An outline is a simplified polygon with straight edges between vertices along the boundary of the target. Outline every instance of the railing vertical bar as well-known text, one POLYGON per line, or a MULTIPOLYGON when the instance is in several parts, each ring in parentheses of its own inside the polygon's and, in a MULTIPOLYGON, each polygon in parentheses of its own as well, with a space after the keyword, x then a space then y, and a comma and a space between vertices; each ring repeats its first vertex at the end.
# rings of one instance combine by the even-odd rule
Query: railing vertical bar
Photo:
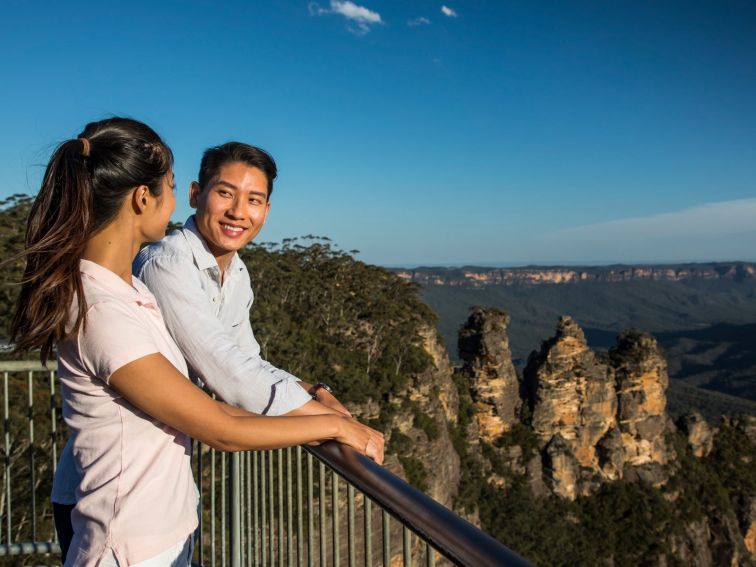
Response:
POLYGON ((347 483, 347 504, 348 508, 347 521, 348 543, 348 563, 349 567, 355 567, 355 492, 354 487, 351 483, 347 483))
POLYGON ((334 567, 339 567, 340 563, 339 518, 339 509, 338 505, 339 489, 339 484, 337 472, 332 471, 332 517, 333 521, 332 528, 333 552, 333 563, 334 567))
POLYGON ((255 487, 253 487, 253 479, 252 452, 248 450, 245 454, 246 470, 246 483, 247 489, 246 498, 247 520, 247 564, 250 565, 255 562, 254 556, 253 537, 253 529, 256 529, 256 524, 253 520, 253 502, 255 487))
POLYGON ((211 512, 210 516, 211 520, 211 565, 215 567, 217 558, 216 547, 216 492, 215 488, 216 478, 216 451, 212 447, 210 451, 211 469, 210 494, 211 504, 211 512))
POLYGON ((240 505, 239 530, 239 546, 240 566, 245 564, 246 546, 246 504, 245 495, 247 494, 246 490, 246 464, 244 452, 238 452, 239 464, 239 491, 238 497, 240 505))
POLYGON ((8 372, 4 372, 4 421, 5 443, 5 480, 6 502, 6 543, 11 544, 12 523, 11 478, 10 430, 9 413, 8 384, 8 372))
POLYGON ((326 522, 325 518, 326 512, 326 497, 325 474, 325 464, 319 461, 319 533, 320 555, 320 567, 325 567, 326 563, 326 522))
POLYGON ((372 567, 372 501, 364 494, 364 549, 365 563, 366 567, 372 567))
POLYGON ((55 394, 56 396, 55 387, 55 371, 49 371, 50 385, 50 399, 51 421, 51 427, 52 465, 53 477, 57 468, 57 412, 55 394))
POLYGON ((390 517, 387 511, 382 509, 382 526, 383 548, 383 567, 390 567, 391 563, 390 527, 390 517))
POLYGON ((313 454, 307 453, 307 498, 308 500, 307 515, 308 530, 307 535, 307 567, 314 567, 313 549, 314 547, 314 485, 313 462, 313 454))
POLYGON ((276 449, 277 457, 278 481, 278 547, 278 561, 279 567, 284 567, 285 552, 284 551, 284 490, 283 485, 284 481, 283 458, 283 449, 276 449))
POLYGON ((426 544, 426 567, 435 567, 435 551, 428 541, 426 544))
POLYGON ((290 566, 292 564, 293 550, 293 501, 292 472, 291 451, 291 447, 285 448, 286 454, 286 475, 287 497, 286 501, 287 515, 287 527, 286 531, 287 537, 287 560, 286 565, 290 566))
POLYGON ((252 452, 253 484, 253 519, 254 563, 255 567, 259 566, 260 552, 260 540, 259 533, 260 529, 259 514, 259 482, 258 478, 259 474, 259 455, 258 451, 252 452))
POLYGON ((302 479, 302 451, 301 446, 297 446, 295 452, 296 464, 296 480, 297 484, 296 497, 297 523, 297 567, 302 567, 303 543, 303 502, 302 479))
POLYGON ((411 531, 405 526, 403 526, 403 563, 404 567, 412 567, 411 546, 411 531))
POLYGON ((33 400, 33 372, 28 370, 27 380, 28 398, 29 443, 30 480, 31 498, 31 507, 32 541, 37 541, 37 525, 36 502, 36 476, 35 465, 34 442, 34 423, 33 400))
MULTIPOLYGON (((55 398, 55 371, 49 371, 50 397, 51 441, 51 454, 53 479, 57 468, 57 416, 55 398)), ((53 529, 52 532, 52 540, 56 542, 58 541, 57 530, 53 529)))
POLYGON ((260 496, 261 512, 261 537, 260 541, 261 557, 261 565, 265 566, 267 558, 267 540, 266 533, 268 528, 266 500, 266 451, 260 451, 260 460, 261 482, 260 496))
POLYGON ((203 477, 203 456, 202 443, 196 441, 197 453, 197 480, 196 482, 198 490, 199 510, 199 540, 197 543, 199 559, 199 564, 204 565, 204 520, 203 515, 204 507, 202 503, 203 499, 203 485, 202 481, 203 477))
POLYGON ((240 567, 241 561, 241 513, 240 490, 241 473, 240 466, 240 453, 237 451, 228 454, 228 480, 229 487, 228 491, 229 527, 229 551, 231 567, 240 567))
POLYGON ((227 457, 226 453, 221 453, 220 457, 221 467, 221 476, 220 489, 221 493, 220 497, 221 505, 221 566, 224 567, 227 565, 226 535, 227 527, 227 513, 226 509, 227 503, 226 489, 227 475, 227 457))
POLYGON ((275 565, 275 511, 274 486, 274 462, 274 456, 272 451, 268 451, 268 467, 269 479, 268 490, 269 512, 269 547, 270 551, 269 555, 270 559, 270 567, 275 565))

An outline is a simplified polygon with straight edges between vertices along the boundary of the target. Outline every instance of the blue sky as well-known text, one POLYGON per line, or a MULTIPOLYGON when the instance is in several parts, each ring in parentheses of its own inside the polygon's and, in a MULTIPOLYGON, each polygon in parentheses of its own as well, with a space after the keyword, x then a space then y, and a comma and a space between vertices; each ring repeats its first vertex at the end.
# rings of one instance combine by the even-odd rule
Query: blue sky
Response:
POLYGON ((301 1, 251 2, 171 1, 47 2, 5 0, 0 28, 0 197, 37 190, 42 168, 54 144, 78 133, 86 122, 114 114, 134 116, 152 125, 175 150, 178 206, 174 219, 183 220, 189 213, 187 194, 204 147, 235 138, 267 148, 281 166, 269 220, 259 239, 276 241, 301 234, 329 235, 344 249, 359 249, 363 260, 388 265, 648 262, 756 259, 756 6, 753 2, 487 1, 301 1))

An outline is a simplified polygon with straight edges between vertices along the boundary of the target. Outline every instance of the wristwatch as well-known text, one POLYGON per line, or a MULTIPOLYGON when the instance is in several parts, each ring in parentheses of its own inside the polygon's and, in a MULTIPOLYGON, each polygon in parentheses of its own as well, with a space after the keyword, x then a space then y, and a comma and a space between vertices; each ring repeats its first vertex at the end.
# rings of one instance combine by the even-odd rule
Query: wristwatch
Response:
POLYGON ((321 388, 330 393, 334 393, 332 389, 329 385, 322 382, 319 382, 311 387, 308 391, 308 393, 313 399, 317 400, 317 393, 321 388))

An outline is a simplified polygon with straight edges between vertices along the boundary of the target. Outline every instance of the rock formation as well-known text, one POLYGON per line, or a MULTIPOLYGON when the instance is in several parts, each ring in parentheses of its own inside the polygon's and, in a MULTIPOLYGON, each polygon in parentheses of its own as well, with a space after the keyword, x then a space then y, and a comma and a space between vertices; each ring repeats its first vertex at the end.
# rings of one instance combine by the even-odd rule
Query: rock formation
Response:
POLYGON ((459 334, 459 354, 465 364, 462 372, 469 384, 470 393, 475 407, 475 416, 481 441, 492 442, 509 430, 518 420, 518 413, 521 403, 519 395, 519 382, 512 361, 507 330, 509 318, 505 312, 494 309, 475 308, 459 334))
MULTIPOLYGON (((408 464, 408 457, 424 467, 427 486, 425 491, 436 500, 451 508, 458 487, 460 472, 460 462, 452 444, 447 425, 456 421, 459 404, 457 390, 452 380, 452 369, 446 352, 435 329, 423 329, 424 349, 431 355, 433 363, 428 370, 418 375, 411 376, 407 390, 398 394, 394 402, 398 407, 390 428, 409 438, 410 445, 399 458, 408 464)), ((408 478, 407 471, 399 468, 400 477, 408 478)), ((387 443, 391 447, 391 438, 387 443)))
MULTIPOLYGON (((424 465, 428 471, 426 492, 448 505, 472 493, 458 479, 476 484, 481 498, 503 491, 523 491, 537 502, 553 498, 570 500, 594 495, 603 484, 634 480, 658 489, 657 497, 676 506, 690 506, 697 489, 670 479, 670 475, 682 474, 692 459, 711 469, 710 459, 717 458, 718 436, 724 428, 729 435, 729 453, 735 450, 741 471, 756 459, 756 417, 725 420, 719 429, 712 429, 700 415, 692 414, 680 419, 677 430, 666 414, 667 365, 661 350, 652 336, 631 330, 620 335, 616 346, 605 353, 592 352, 579 325, 569 317, 560 318, 555 335, 532 354, 520 382, 512 363, 507 334, 508 316, 499 310, 476 308, 460 331, 459 347, 464 366, 454 371, 435 331, 424 333, 425 348, 433 360, 433 368, 410 378, 406 391, 396 393, 391 429, 405 438, 404 453, 388 464, 404 476, 407 456, 424 465), (467 439, 463 453, 457 453, 460 436, 467 439), (683 455, 678 460, 673 447, 683 455)), ((686 508, 668 521, 679 525, 659 535, 658 552, 646 558, 649 565, 668 565, 676 562, 703 567, 719 565, 751 565, 756 557, 756 497, 743 490, 730 508, 686 508)), ((475 523, 485 518, 483 500, 478 500, 479 509, 465 509, 465 516, 475 523)))
POLYGON ((588 347, 582 330, 570 317, 561 317, 555 337, 544 343, 540 352, 531 356, 525 374, 525 386, 532 412, 532 427, 550 463, 545 469, 556 493, 571 499, 584 492, 578 482, 581 469, 602 473, 608 478, 617 478, 621 473, 614 462, 599 458, 598 444, 616 425, 617 399, 615 389, 613 369, 600 361, 588 347))
POLYGON ((524 383, 532 414, 532 427, 539 440, 546 462, 544 472, 554 492, 570 499, 582 494, 590 494, 601 481, 640 478, 658 484, 665 480, 664 466, 668 461, 669 453, 663 433, 667 419, 665 390, 668 384, 666 364, 654 339, 648 335, 633 332, 623 333, 608 357, 600 357, 589 348, 581 328, 570 317, 561 317, 555 336, 544 343, 540 351, 532 354, 525 370, 524 383))
POLYGON ((701 414, 697 412, 693 412, 682 417, 679 421, 679 425, 682 432, 686 434, 688 443, 694 455, 699 458, 708 456, 711 452, 713 448, 713 442, 714 436, 711 428, 701 414))
POLYGON ((664 466, 671 455, 663 432, 668 420, 666 412, 666 390, 669 383, 666 360, 656 341, 651 335, 634 331, 626 331, 619 336, 617 346, 610 350, 610 358, 616 374, 618 409, 617 418, 622 440, 624 463, 633 469, 632 473, 657 485, 665 480, 664 466))

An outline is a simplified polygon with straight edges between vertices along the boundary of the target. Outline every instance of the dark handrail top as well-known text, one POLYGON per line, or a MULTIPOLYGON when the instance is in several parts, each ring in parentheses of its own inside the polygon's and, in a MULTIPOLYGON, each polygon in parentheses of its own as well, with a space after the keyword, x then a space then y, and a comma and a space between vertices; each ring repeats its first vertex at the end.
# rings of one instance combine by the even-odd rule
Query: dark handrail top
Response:
POLYGON ((349 447, 332 441, 318 446, 305 446, 305 449, 320 459, 373 500, 427 541, 449 559, 460 565, 474 567, 525 567, 531 564, 496 540, 433 499, 366 457, 359 454, 349 447))

